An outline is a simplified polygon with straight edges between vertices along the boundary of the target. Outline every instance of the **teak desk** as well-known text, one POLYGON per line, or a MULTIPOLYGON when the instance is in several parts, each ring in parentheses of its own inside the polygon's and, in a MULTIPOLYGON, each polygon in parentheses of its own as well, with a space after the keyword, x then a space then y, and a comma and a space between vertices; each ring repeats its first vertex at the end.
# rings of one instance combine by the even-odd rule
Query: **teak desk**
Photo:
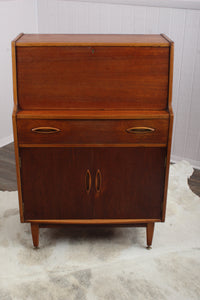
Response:
POLYGON ((30 222, 34 247, 39 245, 39 227, 48 227, 61 224, 135 226, 142 226, 147 228, 147 246, 151 246, 155 222, 164 222, 165 216, 171 143, 173 116, 171 103, 172 93, 173 55, 173 42, 164 35, 76 35, 20 34, 12 43, 14 98, 13 123, 20 212, 21 222, 30 222))

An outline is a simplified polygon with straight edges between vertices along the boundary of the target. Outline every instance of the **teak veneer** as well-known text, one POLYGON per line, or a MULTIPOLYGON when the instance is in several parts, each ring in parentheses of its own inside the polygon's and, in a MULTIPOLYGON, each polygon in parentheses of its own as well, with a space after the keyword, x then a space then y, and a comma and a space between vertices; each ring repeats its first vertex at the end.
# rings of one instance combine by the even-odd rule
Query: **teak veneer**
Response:
POLYGON ((15 148, 20 214, 21 222, 30 222, 34 247, 39 247, 39 228, 62 225, 99 226, 137 226, 146 227, 147 237, 147 246, 151 247, 155 222, 164 222, 165 217, 173 119, 171 102, 172 97, 173 55, 174 43, 166 35, 111 35, 21 34, 12 43, 14 109, 13 114, 13 127, 15 148))

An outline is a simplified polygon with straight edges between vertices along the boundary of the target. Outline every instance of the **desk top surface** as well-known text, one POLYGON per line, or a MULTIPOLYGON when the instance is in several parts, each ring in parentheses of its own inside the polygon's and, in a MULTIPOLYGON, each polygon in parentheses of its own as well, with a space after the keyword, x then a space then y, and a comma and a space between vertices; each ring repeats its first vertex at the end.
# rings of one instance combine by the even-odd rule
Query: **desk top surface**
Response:
POLYGON ((16 46, 139 46, 162 47, 169 47, 171 40, 164 35, 154 34, 150 35, 140 34, 22 34, 16 41, 16 46))

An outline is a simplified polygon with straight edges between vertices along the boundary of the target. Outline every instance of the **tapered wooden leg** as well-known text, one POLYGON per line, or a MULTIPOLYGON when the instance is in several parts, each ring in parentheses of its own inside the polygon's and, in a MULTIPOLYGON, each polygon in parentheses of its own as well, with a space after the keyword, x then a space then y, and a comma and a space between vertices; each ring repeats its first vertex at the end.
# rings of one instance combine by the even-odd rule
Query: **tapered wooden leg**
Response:
POLYGON ((147 237, 147 249, 151 249, 152 242, 154 230, 154 224, 153 222, 151 223, 147 223, 146 231, 147 237))
POLYGON ((31 227, 32 237, 34 247, 38 248, 39 244, 39 224, 35 223, 31 223, 31 227))

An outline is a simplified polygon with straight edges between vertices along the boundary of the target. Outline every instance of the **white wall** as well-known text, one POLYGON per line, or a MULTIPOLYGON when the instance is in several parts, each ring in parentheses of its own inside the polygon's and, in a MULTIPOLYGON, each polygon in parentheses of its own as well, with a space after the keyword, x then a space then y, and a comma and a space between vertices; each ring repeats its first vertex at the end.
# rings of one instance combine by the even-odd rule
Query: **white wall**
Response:
MULTIPOLYGON (((174 75, 173 98, 173 106, 175 117, 173 136, 172 155, 173 160, 185 159, 191 162, 193 166, 200 167, 200 10, 151 7, 128 5, 98 3, 58 0, 38 0, 34 2, 38 4, 38 14, 34 15, 36 7, 33 1, 23 0, 25 1, 10 1, 11 10, 8 14, 13 14, 19 22, 20 29, 14 27, 15 32, 26 31, 32 32, 38 29, 39 33, 165 33, 175 41, 175 56, 174 75), (22 15, 23 10, 27 17, 25 23, 20 22, 16 16, 20 13, 22 15), (17 8, 18 14, 15 14, 13 7, 17 3, 26 3, 26 7, 17 8)), ((8 77, 6 91, 3 84, 4 96, 4 101, 10 102, 12 92, 10 79, 8 77)), ((11 128, 4 125, 7 131, 5 132, 0 128, 0 136, 11 135, 11 128)), ((8 123, 8 117, 5 121, 0 121, 0 125, 8 123)), ((7 105, 5 113, 10 112, 10 106, 7 105)), ((10 19, 10 28, 13 29, 13 24, 10 19)), ((8 6, 4 0, 4 6, 8 6)), ((0 0, 0 7, 3 5, 0 0)))
POLYGON ((13 140, 12 129, 12 113, 13 105, 12 72, 11 49, 11 40, 15 38, 20 32, 37 32, 36 1, 32 0, 11 0, 3 1, 1 0, 0 3, 0 146, 4 145, 8 143, 13 140))

